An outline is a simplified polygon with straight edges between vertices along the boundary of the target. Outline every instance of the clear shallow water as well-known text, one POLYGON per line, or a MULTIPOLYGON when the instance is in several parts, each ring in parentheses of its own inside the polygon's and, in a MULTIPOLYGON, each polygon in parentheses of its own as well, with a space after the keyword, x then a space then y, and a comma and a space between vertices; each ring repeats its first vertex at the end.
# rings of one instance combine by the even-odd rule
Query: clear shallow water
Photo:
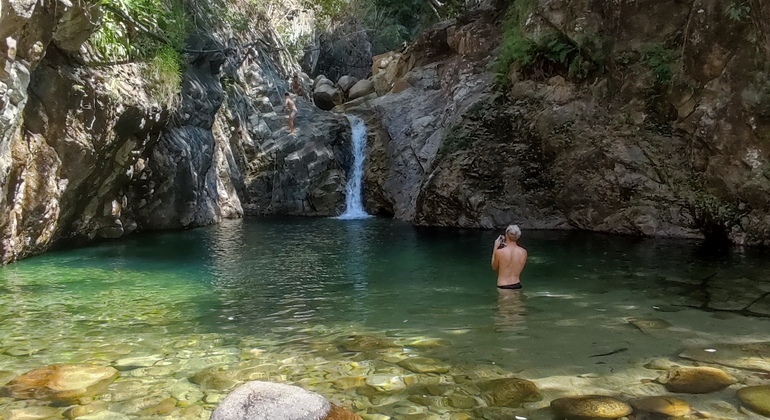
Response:
MULTIPOLYGON (((257 219, 231 222, 192 231, 138 236, 125 241, 41 256, 0 269, 0 384, 25 371, 55 363, 92 363, 118 365, 122 376, 103 398, 110 410, 138 417, 147 416, 147 395, 172 396, 179 401, 171 417, 206 418, 229 387, 190 384, 189 378, 210 366, 229 371, 234 385, 249 379, 270 379, 301 384, 361 413, 444 418, 455 412, 482 419, 483 402, 472 408, 434 407, 409 400, 409 390, 382 392, 383 397, 334 383, 336 379, 381 374, 415 377, 394 364, 411 355, 431 357, 453 366, 439 381, 450 384, 452 374, 493 370, 499 375, 514 375, 535 381, 544 393, 545 401, 528 406, 522 414, 535 416, 553 397, 598 391, 627 397, 662 393, 663 387, 640 382, 661 373, 641 367, 647 361, 661 357, 683 365, 693 364, 676 357, 683 347, 730 342, 770 341, 770 319, 694 309, 711 296, 710 308, 740 309, 770 291, 770 265, 764 253, 754 251, 707 254, 696 242, 629 238, 561 232, 525 232, 522 241, 531 256, 523 275, 524 293, 499 294, 488 262, 496 232, 415 229, 406 224, 377 219, 344 221, 331 219, 257 219), (376 336, 394 345, 365 352, 348 351, 344 344, 349 336, 376 336), (652 319, 665 327, 640 328, 629 322, 633 319, 652 319), (152 361, 125 367, 124 358, 153 356, 152 361), (169 390, 186 386, 188 401, 169 390), (139 388, 127 396, 123 382, 139 388), (708 277, 708 288, 698 286, 708 277)), ((733 390, 689 399, 697 409, 740 418, 733 390)), ((43 403, 0 398, 0 413, 43 403)), ((770 315, 770 300, 754 302, 751 311, 770 315)), ((764 379, 737 371, 755 383, 764 379)))

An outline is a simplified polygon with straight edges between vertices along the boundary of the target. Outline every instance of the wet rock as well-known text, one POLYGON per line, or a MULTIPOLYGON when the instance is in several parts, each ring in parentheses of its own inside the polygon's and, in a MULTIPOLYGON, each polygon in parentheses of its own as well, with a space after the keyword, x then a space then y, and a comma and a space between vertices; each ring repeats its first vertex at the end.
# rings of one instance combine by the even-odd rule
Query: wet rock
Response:
POLYGON ((706 346, 688 348, 681 352, 679 356, 688 359, 706 363, 718 364, 741 369, 770 372, 770 342, 754 342, 756 343, 734 344, 717 344, 706 346))
POLYGON ((332 86, 325 84, 321 84, 313 91, 313 99, 316 106, 323 110, 330 110, 344 102, 342 92, 338 89, 332 86))
POLYGON ((162 356, 158 355, 150 355, 152 356, 147 356, 124 358, 117 360, 113 365, 117 370, 122 371, 126 371, 146 367, 150 367, 154 365, 161 360, 162 360, 162 356))
POLYGON ((178 401, 178 405, 182 407, 188 407, 203 399, 204 394, 199 387, 192 384, 186 380, 182 380, 175 383, 168 388, 168 392, 178 401))
POLYGON ((372 375, 366 378, 365 383, 376 390, 384 392, 390 392, 405 389, 406 386, 403 380, 400 376, 386 375, 372 375))
POLYGON ((746 407, 755 412, 766 416, 770 416, 770 385, 762 385, 760 386, 754 386, 743 388, 737 391, 737 395, 740 400, 746 407))
POLYGON ((101 411, 96 413, 90 414, 76 418, 79 420, 128 420, 132 418, 122 413, 110 411, 101 411))
POLYGON ((153 404, 147 407, 143 408, 140 412, 141 415, 148 416, 158 416, 167 415, 171 413, 175 410, 177 402, 174 398, 169 397, 164 399, 156 404, 153 404))
POLYGON ((401 347, 392 340, 372 336, 362 335, 350 336, 342 342, 340 346, 343 350, 348 351, 358 352, 382 350, 385 349, 399 347, 401 347))
POLYGON ((10 371, 6 371, 2 370, 4 371, 0 371, 0 386, 2 386, 6 384, 11 380, 17 376, 14 372, 10 371))
POLYGON ((217 367, 211 367, 201 370, 190 378, 191 382, 200 386, 205 389, 210 389, 223 391, 230 389, 235 386, 238 382, 231 373, 223 370, 217 367))
POLYGON ((107 402, 103 401, 96 401, 90 404, 74 406, 69 408, 63 413, 64 417, 71 420, 76 418, 80 418, 88 415, 97 413, 101 411, 106 411, 108 407, 107 402))
POLYGON ((617 419, 628 415, 632 412, 632 408, 624 402, 612 397, 597 395, 560 398, 551 402, 550 406, 553 412, 559 417, 569 419, 617 419))
POLYGON ((671 324, 664 320, 655 318, 631 318, 626 321, 643 332, 646 332, 650 330, 654 330, 665 329, 671 327, 671 324))
MULTIPOLYGON (((158 410, 163 410, 165 406, 168 409, 169 397, 167 393, 163 393, 161 394, 146 394, 138 398, 124 401, 111 405, 110 409, 121 413, 135 415, 151 415, 158 410)), ((174 399, 174 405, 176 403, 174 399)))
POLYGON ((341 407, 334 405, 333 404, 331 410, 328 414, 324 420, 362 420, 362 418, 356 414, 353 413, 341 407))
POLYGON ((334 380, 333 385, 337 388, 343 390, 352 389, 364 386, 366 377, 361 376, 356 377, 345 377, 334 380))
POLYGON ((4 387, 0 391, 14 398, 21 399, 34 399, 58 402, 75 402, 81 398, 94 396, 103 393, 118 376, 118 371, 111 367, 75 364, 71 365, 64 364, 48 366, 28 372, 12 380, 4 387))
POLYGON ((450 369, 450 365, 437 360, 423 357, 414 357, 405 359, 398 363, 399 366, 416 373, 447 373, 450 369))
POLYGON ((678 366, 675 363, 668 359, 662 358, 658 358, 650 361, 643 365, 645 368, 653 370, 668 370, 678 366))
POLYGON ((737 382, 737 379, 720 369, 708 367, 681 367, 673 369, 657 378, 658 382, 665 385, 666 389, 671 392, 697 394, 709 393, 721 390, 737 382))
POLYGON ((35 406, 18 409, 13 409, 8 413, 9 417, 6 417, 10 420, 45 420, 53 418, 59 418, 62 410, 54 407, 35 406))
POLYGON ((692 411, 688 402, 678 398, 673 397, 655 396, 637 399, 630 401, 630 405, 634 408, 635 411, 640 411, 649 413, 660 414, 672 417, 681 417, 689 415, 692 411))
POLYGON ((482 382, 477 384, 482 391, 481 396, 490 406, 513 407, 517 407, 526 402, 541 401, 542 397, 536 385, 532 382, 527 380, 515 378, 501 378, 482 382))
POLYGON ((459 409, 471 409, 473 408, 478 404, 475 398, 469 396, 458 394, 453 394, 447 397, 447 402, 449 406, 459 409))
POLYGON ((404 342, 404 346, 416 348, 427 349, 434 348, 447 347, 452 345, 451 341, 445 339, 425 337, 421 337, 415 339, 404 342))
POLYGON ((211 416, 210 420, 322 420, 330 413, 332 406, 324 397, 295 386, 266 382, 254 381, 245 384, 233 391, 220 403, 211 416))

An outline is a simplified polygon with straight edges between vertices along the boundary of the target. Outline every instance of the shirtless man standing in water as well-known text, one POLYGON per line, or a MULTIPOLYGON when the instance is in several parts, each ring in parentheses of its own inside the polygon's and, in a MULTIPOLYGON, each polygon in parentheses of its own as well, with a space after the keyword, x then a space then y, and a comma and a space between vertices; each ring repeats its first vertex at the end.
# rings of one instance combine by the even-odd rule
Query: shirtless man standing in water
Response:
POLYGON ((497 287, 500 289, 521 289, 520 275, 527 261, 527 252, 524 248, 520 247, 517 243, 521 235, 521 229, 516 225, 510 225, 506 228, 505 235, 499 236, 495 242, 491 263, 492 269, 498 273, 497 287))
POLYGON ((294 133, 294 122, 297 115, 297 108, 295 102, 293 101, 289 92, 285 92, 285 99, 284 108, 285 112, 289 112, 288 123, 289 129, 289 133, 292 134, 294 133))

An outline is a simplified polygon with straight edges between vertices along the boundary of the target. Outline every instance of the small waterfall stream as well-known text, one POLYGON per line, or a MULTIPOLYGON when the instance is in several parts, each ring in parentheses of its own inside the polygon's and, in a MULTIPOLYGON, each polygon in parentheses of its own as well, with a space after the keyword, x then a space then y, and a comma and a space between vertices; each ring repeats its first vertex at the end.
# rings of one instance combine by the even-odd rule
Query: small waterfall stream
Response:
POLYGON ((348 115, 352 130, 352 137, 354 162, 346 188, 346 210, 338 219, 346 220, 361 219, 371 217, 363 208, 362 195, 362 188, 364 169, 364 164, 366 145, 366 126, 363 120, 356 116, 352 116, 348 115))

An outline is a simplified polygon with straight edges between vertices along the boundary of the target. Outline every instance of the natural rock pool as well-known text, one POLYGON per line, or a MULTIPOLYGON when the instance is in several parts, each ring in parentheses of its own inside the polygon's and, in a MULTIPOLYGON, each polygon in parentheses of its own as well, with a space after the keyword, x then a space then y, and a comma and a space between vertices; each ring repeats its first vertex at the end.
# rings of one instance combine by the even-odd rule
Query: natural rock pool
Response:
MULTIPOLYGON (((488 262, 496 232, 420 229, 389 220, 249 219, 186 232, 141 235, 121 242, 47 254, 0 269, 0 387, 24 372, 54 364, 84 363, 115 367, 120 376, 103 392, 78 404, 0 397, 0 419, 73 417, 87 414, 86 418, 207 418, 232 387, 253 379, 291 383, 319 393, 367 419, 465 419, 552 418, 550 403, 559 398, 599 393, 628 403, 644 396, 677 396, 677 415, 704 413, 716 418, 762 418, 739 400, 737 390, 770 383, 770 263, 765 252, 749 250, 710 254, 698 242, 628 238, 578 233, 525 231, 521 242, 531 256, 523 275, 524 291, 499 294, 488 262), (689 393, 712 380, 701 376, 690 385, 674 374, 676 366, 715 366, 731 380, 699 394, 689 393), (528 394, 527 386, 495 380, 514 377, 535 383, 539 397, 528 394)), ((768 386, 748 390, 755 412, 770 401, 768 386)))

